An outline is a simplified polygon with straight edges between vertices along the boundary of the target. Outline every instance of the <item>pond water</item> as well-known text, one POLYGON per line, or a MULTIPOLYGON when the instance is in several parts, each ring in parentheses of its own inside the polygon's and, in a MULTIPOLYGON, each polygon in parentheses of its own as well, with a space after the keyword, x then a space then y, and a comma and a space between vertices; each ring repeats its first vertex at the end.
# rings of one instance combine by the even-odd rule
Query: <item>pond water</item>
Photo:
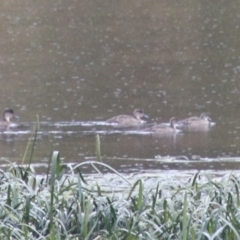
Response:
POLYGON ((10 129, 0 133, 0 154, 2 161, 21 162, 34 127, 38 118, 40 126, 34 151, 34 164, 45 164, 53 150, 59 151, 63 162, 75 163, 95 159, 96 134, 99 134, 101 141, 101 152, 103 160, 120 171, 129 172, 150 169, 238 169, 238 158, 240 154, 240 113, 239 108, 240 86, 240 10, 240 2, 230 3, 226 0, 212 2, 183 0, 179 2, 163 0, 155 1, 142 1, 134 0, 121 2, 112 0, 82 1, 71 0, 39 1, 20 0, 16 1, 2 0, 0 9, 1 31, 0 46, 0 79, 1 83, 0 96, 2 110, 7 107, 13 108, 20 120, 12 125, 10 129), (106 124, 104 120, 119 114, 131 114, 135 108, 142 108, 150 116, 148 123, 169 122, 170 117, 175 116, 181 119, 207 111, 216 124, 209 131, 191 132, 164 137, 158 137, 143 133, 140 128, 118 128, 106 124), (156 156, 187 159, 188 164, 179 162, 160 163, 155 160, 156 156))

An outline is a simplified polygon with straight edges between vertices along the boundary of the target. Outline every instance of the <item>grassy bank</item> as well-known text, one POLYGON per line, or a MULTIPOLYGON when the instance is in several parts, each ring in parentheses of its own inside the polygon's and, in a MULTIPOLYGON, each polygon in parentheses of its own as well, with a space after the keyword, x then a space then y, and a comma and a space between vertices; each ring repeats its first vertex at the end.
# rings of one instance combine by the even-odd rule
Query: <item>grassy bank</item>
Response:
POLYGON ((99 177, 103 178, 104 185, 93 180, 88 182, 81 172, 81 166, 89 164, 96 169, 104 163, 98 162, 86 162, 74 167, 60 165, 58 152, 54 152, 49 165, 48 174, 44 176, 36 175, 30 164, 24 167, 11 165, 8 169, 0 172, 0 239, 125 239, 129 240, 140 239, 240 239, 240 214, 239 177, 232 175, 221 177, 214 180, 209 179, 204 175, 198 173, 189 178, 181 177, 170 178, 166 175, 152 178, 148 176, 137 178, 125 177, 115 172, 115 180, 106 177, 99 172, 99 177))

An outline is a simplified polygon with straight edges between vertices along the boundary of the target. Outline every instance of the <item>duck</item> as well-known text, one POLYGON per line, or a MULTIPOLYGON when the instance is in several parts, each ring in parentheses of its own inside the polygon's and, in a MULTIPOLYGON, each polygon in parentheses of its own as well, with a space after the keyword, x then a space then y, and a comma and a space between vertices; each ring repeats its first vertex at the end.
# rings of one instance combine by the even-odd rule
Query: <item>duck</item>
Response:
POLYGON ((180 121, 179 120, 181 130, 189 132, 192 131, 196 132, 197 131, 201 132, 205 131, 206 132, 210 130, 211 126, 213 126, 217 123, 212 122, 211 117, 210 119, 209 114, 205 113, 200 113, 202 114, 198 117, 196 116, 184 119, 180 121))
POLYGON ((10 124, 12 119, 18 119, 19 117, 15 115, 13 110, 11 109, 7 109, 9 108, 5 109, 2 113, 2 120, 0 122, 0 128, 7 128, 10 124))
POLYGON ((179 123, 178 118, 174 117, 173 116, 170 120, 170 125, 162 124, 155 125, 151 127, 144 129, 146 131, 152 132, 156 134, 163 135, 172 134, 177 133, 182 131, 177 128, 179 125, 179 123))
POLYGON ((200 117, 195 116, 193 117, 187 118, 180 121, 178 122, 182 125, 180 126, 189 127, 195 127, 204 126, 208 126, 212 125, 212 121, 208 114, 206 113, 201 113, 200 117))
POLYGON ((146 115, 142 109, 135 109, 133 112, 133 116, 129 115, 119 115, 111 118, 105 121, 108 123, 113 123, 117 124, 121 126, 133 126, 140 125, 144 123, 145 123, 144 118, 148 119, 149 118, 148 115, 146 115))

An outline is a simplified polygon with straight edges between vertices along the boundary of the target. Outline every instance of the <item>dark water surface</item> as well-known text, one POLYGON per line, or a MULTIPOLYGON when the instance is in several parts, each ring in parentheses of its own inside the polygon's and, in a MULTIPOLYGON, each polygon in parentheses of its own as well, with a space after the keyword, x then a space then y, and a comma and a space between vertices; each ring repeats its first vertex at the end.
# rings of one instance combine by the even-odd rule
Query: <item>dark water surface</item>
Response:
POLYGON ((178 1, 114 1, 110 0, 88 1, 46 1, 12 1, 2 0, 0 11, 0 80, 1 84, 0 93, 1 108, 12 107, 21 119, 7 131, 0 134, 0 156, 13 162, 21 162, 35 122, 39 116, 40 128, 35 148, 34 163, 46 163, 52 150, 59 150, 63 161, 76 163, 81 161, 95 159, 95 135, 99 134, 101 141, 101 149, 104 162, 108 163, 122 171, 137 171, 147 169, 236 169, 239 165, 236 157, 240 157, 240 113, 239 109, 240 89, 240 2, 218 1, 213 2, 205 1, 194 2, 189 0, 178 1), (132 128, 122 129, 104 124, 104 120, 121 113, 130 114, 136 108, 143 108, 150 117, 149 123, 159 122, 168 122, 172 116, 183 118, 209 111, 211 117, 216 124, 210 131, 192 132, 164 137, 156 137, 145 134, 139 129, 132 128), (158 156, 166 156, 189 159, 190 164, 178 162, 162 163, 146 160, 158 156), (203 161, 199 158, 218 158, 220 161, 203 161), (221 158, 227 159, 226 163, 220 162, 221 158))

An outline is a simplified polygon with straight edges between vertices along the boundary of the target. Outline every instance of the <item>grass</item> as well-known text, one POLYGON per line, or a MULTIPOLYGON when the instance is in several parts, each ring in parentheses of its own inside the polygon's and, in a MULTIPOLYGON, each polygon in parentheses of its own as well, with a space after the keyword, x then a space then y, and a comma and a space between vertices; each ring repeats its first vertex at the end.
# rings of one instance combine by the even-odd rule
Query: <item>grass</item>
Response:
MULTIPOLYGON (((181 180, 157 179, 153 181, 149 178, 136 180, 132 183, 128 178, 126 188, 120 192, 117 186, 102 187, 93 182, 88 183, 78 167, 68 169, 68 173, 64 174, 66 166, 61 165, 58 152, 54 152, 51 161, 49 172, 46 176, 35 175, 34 170, 29 167, 24 168, 12 165, 8 170, 0 172, 0 239, 129 239, 204 239, 240 239, 240 212, 239 179, 233 175, 226 176, 213 181, 197 173, 190 179, 181 180)), ((100 162, 90 162, 96 167, 100 162)), ((121 178, 120 174, 115 178, 121 178)), ((121 181, 126 181, 123 177, 121 181)))
MULTIPOLYGON (((99 161, 84 162, 73 167, 64 165, 60 162, 59 153, 55 151, 49 160, 49 166, 47 174, 43 176, 37 175, 31 165, 33 149, 28 164, 24 167, 11 164, 7 170, 0 170, 0 239, 61 239, 98 240, 107 239, 111 240, 120 239, 132 240, 143 239, 196 239, 203 240, 210 239, 214 240, 221 239, 233 240, 240 239, 240 183, 238 175, 229 174, 215 179, 204 174, 196 173, 189 178, 178 176, 165 175, 154 177, 139 175, 132 177, 122 175, 109 166, 99 161), (96 170, 101 181, 93 178, 86 180, 89 176, 81 174, 81 167, 88 164, 96 170), (103 166, 113 172, 113 178, 101 173, 99 166, 103 166)), ((100 141, 97 137, 97 151, 100 153, 100 141)), ((102 159, 99 154, 98 160, 102 159)))

